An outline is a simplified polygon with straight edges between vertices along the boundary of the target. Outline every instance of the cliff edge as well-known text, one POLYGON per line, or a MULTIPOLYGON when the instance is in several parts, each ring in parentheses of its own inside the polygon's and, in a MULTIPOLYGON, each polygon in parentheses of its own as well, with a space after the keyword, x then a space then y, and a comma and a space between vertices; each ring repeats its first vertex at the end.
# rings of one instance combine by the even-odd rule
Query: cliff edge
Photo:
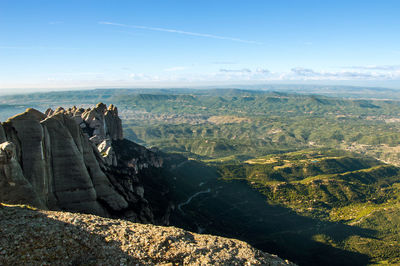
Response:
POLYGON ((276 256, 255 249, 248 244, 242 241, 215 236, 195 234, 178 228, 140 224, 122 220, 104 218, 92 215, 52 211, 34 210, 18 206, 4 206, 0 205, 0 265, 109 265, 188 265, 295 265, 276 256))

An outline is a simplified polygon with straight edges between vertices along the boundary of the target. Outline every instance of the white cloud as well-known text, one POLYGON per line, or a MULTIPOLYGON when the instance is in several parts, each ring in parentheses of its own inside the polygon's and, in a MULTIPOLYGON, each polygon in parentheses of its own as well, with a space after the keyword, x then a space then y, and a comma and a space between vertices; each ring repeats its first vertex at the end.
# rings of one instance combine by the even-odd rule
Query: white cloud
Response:
POLYGON ((253 69, 248 68, 236 69, 220 69, 216 72, 200 73, 170 73, 159 76, 139 74, 131 74, 131 78, 135 80, 145 81, 180 82, 224 82, 247 81, 256 82, 279 81, 375 81, 396 80, 400 80, 400 71, 385 71, 359 70, 346 70, 332 71, 314 70, 309 68, 299 67, 292 68, 288 71, 278 72, 273 72, 260 67, 253 69))
MULTIPOLYGON (((266 69, 261 68, 257 68, 254 70, 252 70, 248 68, 243 68, 241 69, 220 69, 219 72, 209 74, 209 79, 213 80, 224 81, 246 80, 249 81, 264 81, 269 80, 272 76, 270 71, 266 69)), ((204 80, 207 80, 207 77, 204 77, 204 80)))
POLYGON ((253 72, 251 70, 247 68, 242 68, 244 69, 222 69, 218 70, 221 72, 232 73, 249 73, 253 72))
POLYGON ((149 75, 141 73, 132 73, 128 76, 132 79, 135 80, 153 80, 153 77, 149 75))
MULTIPOLYGON (((300 67, 296 67, 287 71, 275 72, 259 67, 257 68, 217 69, 215 71, 196 73, 197 72, 163 71, 155 74, 147 73, 134 73, 124 72, 114 75, 103 73, 91 72, 53 73, 48 76, 36 79, 37 84, 11 83, 4 82, 0 84, 0 88, 4 88, 19 87, 23 88, 32 87, 47 87, 51 88, 62 87, 71 88, 76 87, 93 86, 97 87, 102 86, 143 86, 153 87, 178 86, 187 86, 199 84, 233 84, 237 82, 249 83, 278 82, 312 82, 314 81, 323 83, 332 81, 337 82, 355 82, 371 84, 375 81, 378 85, 384 82, 400 82, 400 70, 371 70, 372 66, 366 69, 338 69, 338 71, 333 71, 315 70, 310 68, 300 67)), ((175 68, 181 67, 171 67, 170 69, 175 68)))
POLYGON ((256 73, 265 74, 269 74, 270 72, 268 69, 258 68, 256 69, 256 73))
POLYGON ((396 70, 400 70, 400 65, 369 65, 365 66, 357 66, 343 67, 343 68, 348 69, 352 69, 369 70, 376 70, 387 71, 396 70))
POLYGON ((292 68, 290 72, 285 74, 283 78, 291 80, 295 79, 310 80, 387 80, 400 79, 400 68, 393 66, 367 66, 363 67, 352 67, 348 70, 334 71, 315 71, 312 69, 300 67, 292 68))
POLYGON ((237 42, 252 44, 261 44, 260 42, 231 37, 215 35, 211 34, 203 33, 191 32, 173 29, 164 28, 156 27, 152 27, 137 25, 130 25, 118 23, 110 22, 98 22, 99 24, 115 26, 121 27, 130 28, 140 29, 153 31, 164 32, 179 34, 186 35, 201 37, 214 39, 227 40, 237 42))
POLYGON ((309 69, 301 67, 295 67, 297 68, 292 68, 291 71, 296 74, 300 76, 319 76, 320 74, 311 69, 309 69))

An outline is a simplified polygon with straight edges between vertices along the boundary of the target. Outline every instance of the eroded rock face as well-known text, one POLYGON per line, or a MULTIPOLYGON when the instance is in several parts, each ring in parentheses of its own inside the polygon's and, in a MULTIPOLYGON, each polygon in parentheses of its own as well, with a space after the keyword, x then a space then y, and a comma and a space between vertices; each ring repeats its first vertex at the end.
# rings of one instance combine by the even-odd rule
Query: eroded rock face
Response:
MULTIPOLYGON (((0 140, 2 144, 0 167, 4 170, 0 173, 0 195, 5 191, 18 191, 9 189, 10 183, 17 183, 9 180, 19 180, 17 188, 31 193, 25 193, 25 201, 42 208, 68 210, 95 214, 105 216, 127 217, 134 221, 149 222, 165 221, 166 218, 155 216, 152 211, 151 202, 146 200, 144 190, 145 169, 161 167, 162 162, 155 154, 140 146, 123 139, 121 120, 118 116, 117 108, 112 105, 108 108, 101 103, 92 109, 70 108, 66 110, 60 107, 55 110, 48 109, 45 114, 33 109, 27 109, 24 113, 14 116, 0 126, 0 140), (126 146, 133 145, 142 152, 132 153, 129 158, 117 155, 114 148, 116 143, 124 142, 126 146), (12 157, 8 156, 11 149, 12 157)), ((11 195, 3 196, 5 202, 16 203, 11 198, 15 197, 11 195)), ((118 148, 123 153, 124 147, 118 144, 118 148)))
POLYGON ((6 141, 7 140, 5 134, 4 130, 2 125, 0 123, 0 143, 2 143, 6 141))
POLYGON ((79 126, 85 134, 86 133, 89 137, 91 142, 96 145, 104 160, 107 165, 117 166, 117 160, 112 145, 112 141, 121 140, 123 139, 122 121, 118 116, 118 110, 115 106, 111 105, 107 108, 106 104, 100 103, 94 108, 85 109, 74 107, 67 110, 59 109, 53 112, 50 110, 46 111, 50 114, 62 113, 72 118, 79 126))
POLYGON ((37 193, 39 200, 46 203, 47 200, 48 190, 52 179, 50 174, 48 161, 46 161, 46 157, 49 155, 46 151, 45 147, 48 143, 49 139, 45 130, 41 124, 40 121, 46 118, 46 116, 37 110, 30 108, 23 113, 10 118, 4 125, 5 132, 8 140, 12 142, 16 145, 17 157, 23 171, 24 176, 30 183, 37 193))
POLYGON ((11 142, 6 141, 0 144, 0 185, 1 189, 0 198, 0 202, 7 202, 15 204, 29 204, 41 207, 44 207, 44 203, 40 201, 40 198, 36 194, 30 182, 27 181, 19 164, 16 159, 16 146, 11 142))

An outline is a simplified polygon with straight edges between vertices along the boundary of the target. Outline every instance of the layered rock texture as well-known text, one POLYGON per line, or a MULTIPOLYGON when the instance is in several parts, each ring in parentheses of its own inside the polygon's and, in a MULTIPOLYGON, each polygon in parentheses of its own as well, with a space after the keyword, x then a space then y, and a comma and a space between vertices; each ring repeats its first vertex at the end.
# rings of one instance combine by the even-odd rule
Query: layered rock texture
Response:
MULTIPOLYGON (((34 109, 28 109, 23 113, 10 118, 0 125, 0 202, 29 204, 43 209, 60 210, 66 210, 100 215, 106 217, 122 217, 133 221, 155 223, 168 223, 168 201, 163 200, 162 212, 158 211, 155 216, 150 202, 146 199, 146 184, 155 183, 159 186, 157 192, 152 191, 151 197, 164 199, 168 190, 162 184, 162 180, 157 174, 157 169, 162 166, 162 159, 154 153, 141 146, 127 140, 123 139, 122 127, 117 108, 112 105, 108 107, 100 102, 96 107, 87 109, 77 108, 47 110, 44 114, 34 109)), ((160 209, 159 202, 155 208, 160 209)))
POLYGON ((255 249, 246 243, 241 241, 216 236, 195 234, 178 228, 140 224, 122 220, 102 218, 97 216, 63 212, 33 210, 16 206, 4 206, 0 205, 0 265, 156 265, 295 265, 276 256, 255 249))

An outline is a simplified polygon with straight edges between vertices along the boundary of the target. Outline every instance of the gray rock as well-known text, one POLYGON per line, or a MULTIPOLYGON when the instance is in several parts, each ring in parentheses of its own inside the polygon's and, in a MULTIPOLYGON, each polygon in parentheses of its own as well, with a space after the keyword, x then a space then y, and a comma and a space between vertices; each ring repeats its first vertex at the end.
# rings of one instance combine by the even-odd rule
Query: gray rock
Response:
POLYGON ((47 116, 34 109, 30 108, 23 113, 15 116, 7 120, 6 125, 15 129, 16 135, 18 142, 14 142, 20 151, 20 162, 23 167, 23 172, 25 177, 31 184, 42 202, 46 202, 45 195, 49 194, 48 173, 44 153, 45 140, 44 137, 44 129, 39 122, 47 116))
POLYGON ((6 140, 13 143, 5 145, 0 165, 0 200, 6 200, 12 202, 27 203, 37 207, 55 210, 60 209, 95 214, 108 217, 114 215, 122 217, 127 214, 137 221, 146 222, 154 222, 155 218, 150 204, 145 197, 145 189, 139 178, 142 169, 150 167, 160 167, 162 162, 156 155, 143 147, 123 139, 122 127, 117 108, 112 105, 108 108, 102 102, 94 108, 85 109, 74 107, 66 109, 59 107, 55 111, 48 109, 45 114, 33 109, 28 109, 23 113, 15 116, 0 125, 0 140, 6 140), (9 149, 13 150, 10 158, 6 156, 9 149), (121 155, 116 154, 116 144, 121 155))
POLYGON ((25 208, 6 206, 0 209, 0 226, 1 230, 0 247, 0 265, 37 265, 44 262, 51 265, 206 265, 294 265, 293 263, 283 260, 276 256, 256 249, 248 244, 238 240, 209 235, 201 235, 170 226, 166 227, 144 224, 134 223, 124 220, 109 219, 85 214, 36 210, 32 210, 25 208))
POLYGON ((45 208, 44 203, 40 201, 38 196, 30 183, 24 176, 20 165, 16 159, 16 147, 14 143, 6 141, 0 144, 0 202, 12 204, 29 204, 38 207, 45 208))
POLYGON ((2 125, 1 124, 0 122, 0 143, 2 143, 8 140, 6 138, 5 132, 2 125))
MULTIPOLYGON (((94 213, 105 216, 106 212, 103 208, 97 201, 97 195, 92 181, 85 164, 82 152, 80 151, 76 142, 68 128, 64 124, 67 118, 62 114, 59 113, 48 118, 41 122, 48 130, 50 138, 52 161, 52 167, 54 179, 53 191, 58 201, 58 206, 63 209, 82 211, 90 213, 94 213), (77 203, 81 204, 83 209, 76 208, 77 203)), ((68 125, 72 128, 72 123, 68 125)), ((73 130, 75 134, 79 134, 73 130)), ((80 145, 82 150, 82 145, 80 145)))
POLYGON ((83 152, 85 164, 89 172, 93 182, 95 189, 97 193, 98 199, 100 199, 104 202, 111 208, 115 211, 120 211, 128 207, 128 204, 124 198, 119 194, 115 190, 104 173, 100 168, 98 161, 96 160, 94 148, 95 150, 96 148, 92 146, 88 139, 82 136, 83 144, 83 152))
POLYGON ((118 116, 118 108, 111 104, 105 113, 106 134, 113 140, 122 140, 123 138, 122 122, 121 120, 118 116))

